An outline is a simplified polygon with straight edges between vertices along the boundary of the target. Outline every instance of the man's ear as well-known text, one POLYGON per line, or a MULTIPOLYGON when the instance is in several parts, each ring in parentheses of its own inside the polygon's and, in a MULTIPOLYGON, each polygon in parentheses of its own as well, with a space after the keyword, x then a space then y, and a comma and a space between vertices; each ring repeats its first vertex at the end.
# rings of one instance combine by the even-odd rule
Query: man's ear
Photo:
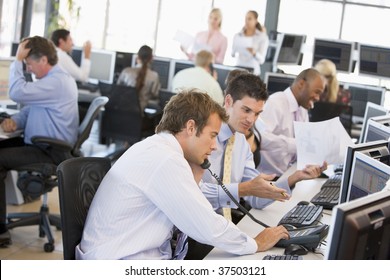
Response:
POLYGON ((185 128, 188 135, 191 136, 195 134, 196 134, 196 125, 194 120, 191 119, 187 121, 186 126, 185 128))
POLYGON ((226 94, 224 103, 225 107, 232 107, 233 105, 233 99, 231 95, 230 94, 226 94))

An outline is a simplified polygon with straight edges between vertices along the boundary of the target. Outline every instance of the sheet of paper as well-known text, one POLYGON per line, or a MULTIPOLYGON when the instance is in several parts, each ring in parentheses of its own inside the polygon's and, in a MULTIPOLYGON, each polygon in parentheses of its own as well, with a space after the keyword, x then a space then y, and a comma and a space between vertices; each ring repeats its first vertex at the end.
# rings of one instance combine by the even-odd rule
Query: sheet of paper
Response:
POLYGON ((353 141, 344 128, 338 117, 334 118, 326 121, 316 122, 294 122, 294 127, 297 149, 297 168, 300 169, 304 168, 308 164, 316 164, 321 165, 325 161, 329 164, 343 164, 347 146, 353 145, 353 141))
POLYGON ((181 30, 177 30, 173 38, 174 40, 179 42, 181 46, 183 46, 185 49, 189 49, 194 44, 195 40, 195 38, 191 35, 181 30))
POLYGON ((253 46, 253 38, 249 37, 241 36, 237 36, 236 39, 235 43, 235 47, 239 52, 243 52, 247 50, 247 48, 252 48, 253 46))

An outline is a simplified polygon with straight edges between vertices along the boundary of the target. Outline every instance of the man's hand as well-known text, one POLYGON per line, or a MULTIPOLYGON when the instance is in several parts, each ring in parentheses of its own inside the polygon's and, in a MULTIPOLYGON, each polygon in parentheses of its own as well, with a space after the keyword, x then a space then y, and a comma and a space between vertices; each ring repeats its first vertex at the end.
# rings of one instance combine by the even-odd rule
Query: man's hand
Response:
POLYGON ((327 163, 325 160, 322 166, 316 165, 307 165, 304 169, 295 171, 288 179, 288 183, 290 187, 300 181, 304 180, 313 179, 319 177, 323 171, 327 170, 327 163))
POLYGON ((17 129, 17 125, 15 121, 14 120, 10 118, 6 118, 6 120, 5 118, 1 124, 1 126, 5 133, 6 132, 12 132, 16 130, 17 129))
POLYGON ((271 182, 267 181, 262 178, 263 175, 260 175, 255 178, 249 181, 240 183, 239 186, 239 197, 246 196, 253 196, 270 199, 281 201, 285 201, 290 197, 285 190, 277 187, 271 182))
POLYGON ((91 51, 92 46, 90 41, 86 41, 83 46, 84 57, 87 59, 91 58, 90 57, 91 51))
POLYGON ((282 226, 276 226, 278 227, 274 227, 266 228, 255 237, 255 240, 258 246, 257 252, 261 252, 266 251, 270 249, 281 239, 289 239, 289 235, 287 229, 282 226))
POLYGON ((30 50, 30 48, 26 48, 26 44, 30 41, 27 39, 23 40, 19 43, 16 55, 16 59, 20 61, 22 61, 27 57, 30 50))

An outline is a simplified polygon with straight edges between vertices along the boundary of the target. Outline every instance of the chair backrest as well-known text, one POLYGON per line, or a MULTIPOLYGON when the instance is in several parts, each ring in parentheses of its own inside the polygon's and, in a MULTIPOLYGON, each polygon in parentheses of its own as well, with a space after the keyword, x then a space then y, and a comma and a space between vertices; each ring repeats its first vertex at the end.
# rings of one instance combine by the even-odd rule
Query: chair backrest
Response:
POLYGON ((103 178, 110 168, 111 164, 110 160, 106 158, 88 157, 80 157, 78 158, 72 158, 64 161, 58 166, 57 170, 59 193, 60 210, 62 230, 63 248, 64 260, 75 259, 75 247, 80 243, 85 222, 90 204, 103 178))
POLYGON ((115 85, 112 90, 109 101, 106 105, 102 118, 101 125, 101 133, 102 141, 107 143, 111 141, 118 140, 126 141, 132 144, 142 140, 142 131, 143 113, 141 109, 137 92, 135 87, 133 87, 122 85, 115 85))
POLYGON ((81 146, 89 136, 93 125, 93 123, 96 118, 100 112, 102 108, 106 105, 109 100, 109 98, 105 96, 99 96, 94 99, 90 105, 86 114, 82 122, 79 127, 78 132, 78 138, 73 148, 72 152, 74 156, 80 156, 81 154, 80 150, 81 146))

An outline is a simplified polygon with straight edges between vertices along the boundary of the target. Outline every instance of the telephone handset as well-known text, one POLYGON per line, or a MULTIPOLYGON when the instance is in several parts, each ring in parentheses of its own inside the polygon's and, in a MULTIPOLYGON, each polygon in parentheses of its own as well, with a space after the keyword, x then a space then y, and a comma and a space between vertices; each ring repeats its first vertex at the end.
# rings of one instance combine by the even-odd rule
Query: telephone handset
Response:
POLYGON ((208 159, 205 159, 203 163, 202 162, 201 166, 203 169, 207 169, 210 168, 211 165, 208 159))
MULTIPOLYGON (((313 226, 302 227, 297 229, 293 228, 288 230, 290 237, 289 239, 282 239, 274 246, 279 247, 286 247, 291 244, 299 244, 303 246, 310 250, 315 250, 322 241, 328 234, 329 226, 327 225, 317 225, 313 226)), ((223 183, 219 176, 214 173, 210 170, 211 163, 206 158, 200 166, 204 169, 208 169, 211 175, 216 179, 218 183, 225 192, 237 207, 255 222, 261 225, 266 228, 271 227, 257 219, 244 207, 239 203, 229 191, 223 183)))

